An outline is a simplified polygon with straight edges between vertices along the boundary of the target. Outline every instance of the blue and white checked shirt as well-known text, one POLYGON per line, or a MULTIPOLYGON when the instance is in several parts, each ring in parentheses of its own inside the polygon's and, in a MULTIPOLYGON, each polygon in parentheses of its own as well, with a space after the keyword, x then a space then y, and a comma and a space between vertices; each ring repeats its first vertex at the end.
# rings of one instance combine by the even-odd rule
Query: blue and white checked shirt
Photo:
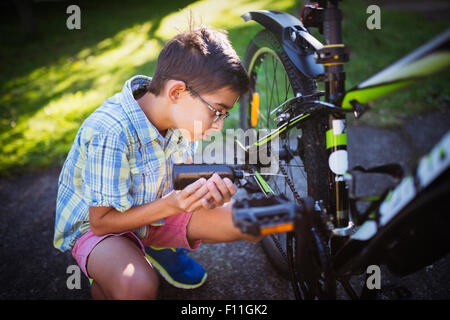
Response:
MULTIPOLYGON (((151 77, 139 75, 127 80, 121 92, 108 99, 84 121, 75 138, 59 177, 54 238, 54 246, 61 251, 70 250, 80 236, 89 230, 89 206, 111 206, 122 213, 132 207, 144 204, 160 198, 172 190, 172 163, 185 163, 192 156, 197 144, 192 143, 181 134, 180 130, 174 128, 167 130, 164 138, 148 119, 134 98, 132 93, 150 83, 151 77)), ((149 227, 145 226, 133 231, 139 238, 147 237, 149 227)), ((160 225, 165 222, 162 220, 151 225, 160 225)))

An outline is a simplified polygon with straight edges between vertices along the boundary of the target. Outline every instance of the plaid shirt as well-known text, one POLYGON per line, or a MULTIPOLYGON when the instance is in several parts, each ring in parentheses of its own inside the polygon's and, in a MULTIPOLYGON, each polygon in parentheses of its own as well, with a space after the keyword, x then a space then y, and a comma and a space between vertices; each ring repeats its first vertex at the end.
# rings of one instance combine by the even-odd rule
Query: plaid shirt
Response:
MULTIPOLYGON (((145 76, 136 76, 125 82, 121 92, 108 99, 84 121, 78 132, 59 176, 54 237, 54 246, 61 251, 70 250, 80 236, 89 230, 89 206, 111 206, 122 213, 132 207, 144 204, 160 198, 172 190, 172 163, 184 163, 194 152, 196 143, 192 143, 182 136, 180 130, 174 128, 168 129, 164 138, 146 117, 133 95, 143 91, 152 79, 145 76)), ((133 231, 139 238, 147 237, 148 225, 133 231)), ((151 225, 161 225, 165 220, 161 220, 151 225)))

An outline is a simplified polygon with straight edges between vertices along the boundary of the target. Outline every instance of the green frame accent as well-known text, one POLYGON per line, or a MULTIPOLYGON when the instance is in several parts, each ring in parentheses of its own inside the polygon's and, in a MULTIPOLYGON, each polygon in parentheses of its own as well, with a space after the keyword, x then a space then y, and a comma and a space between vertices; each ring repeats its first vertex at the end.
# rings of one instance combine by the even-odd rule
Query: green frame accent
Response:
POLYGON ((342 145, 347 145, 347 134, 345 133, 337 135, 334 135, 333 130, 334 129, 330 129, 326 131, 326 145, 327 149, 337 146, 342 145))
POLYGON ((310 114, 306 114, 293 121, 288 123, 288 124, 281 127, 270 133, 269 135, 262 138, 258 141, 253 144, 256 146, 260 146, 266 143, 272 139, 277 136, 287 128, 292 126, 298 122, 299 121, 309 116, 310 116, 310 114))
POLYGON ((408 80, 404 81, 385 84, 377 86, 358 89, 348 91, 345 95, 342 104, 342 108, 347 109, 352 109, 353 107, 350 103, 350 101, 355 100, 362 104, 366 104, 369 102, 395 91, 407 86, 413 82, 412 80, 408 80))
POLYGON ((255 176, 258 181, 263 188, 266 193, 276 194, 275 193, 273 190, 270 186, 259 173, 258 171, 255 171, 255 176))
POLYGON ((450 66, 450 51, 445 50, 440 52, 432 52, 413 61, 409 62, 405 62, 414 52, 405 57, 366 80, 356 87, 346 92, 341 105, 345 109, 352 109, 350 102, 356 100, 362 104, 366 104, 371 101, 384 96, 392 92, 409 85, 414 81, 444 70, 450 66))

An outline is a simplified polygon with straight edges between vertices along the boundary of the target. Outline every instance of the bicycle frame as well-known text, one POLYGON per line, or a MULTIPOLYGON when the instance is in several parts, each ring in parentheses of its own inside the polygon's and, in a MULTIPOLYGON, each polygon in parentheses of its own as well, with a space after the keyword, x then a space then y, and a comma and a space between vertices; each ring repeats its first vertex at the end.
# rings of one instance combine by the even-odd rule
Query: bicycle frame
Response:
POLYGON ((248 12, 242 16, 245 21, 254 20, 261 24, 275 35, 291 60, 300 72, 306 76, 325 82, 324 102, 320 101, 310 101, 302 103, 303 96, 297 97, 278 112, 281 113, 293 104, 297 104, 296 109, 307 103, 313 105, 310 111, 296 114, 279 123, 277 129, 257 141, 246 149, 262 147, 272 139, 294 127, 301 127, 301 123, 308 120, 312 114, 325 109, 329 114, 328 127, 325 133, 329 172, 328 177, 328 197, 327 212, 334 214, 336 235, 349 235, 353 227, 350 217, 348 189, 346 183, 346 174, 348 170, 348 164, 346 122, 346 112, 352 112, 358 117, 368 108, 366 103, 380 97, 411 84, 415 80, 442 70, 450 65, 450 54, 447 48, 450 37, 450 29, 434 39, 370 78, 350 90, 345 91, 345 80, 344 63, 348 61, 348 51, 342 42, 341 31, 341 23, 342 17, 337 0, 323 0, 318 2, 323 11, 321 15, 322 19, 321 23, 325 41, 325 46, 311 35, 300 20, 286 13, 272 10, 264 10, 248 12))
MULTIPOLYGON (((341 14, 334 1, 330 1, 325 9, 323 25, 325 33, 326 45, 322 44, 312 36, 299 20, 285 13, 277 11, 266 11, 250 12, 242 16, 246 20, 255 20, 274 33, 299 71, 308 77, 315 78, 322 75, 325 80, 325 102, 336 103, 344 93, 345 88, 343 66, 344 60, 338 59, 333 64, 323 59, 319 65, 314 58, 314 54, 321 51, 323 56, 327 54, 328 50, 341 49, 341 14), (300 38, 306 46, 296 45, 300 38)), ((327 133, 327 147, 330 164, 329 177, 330 195, 329 212, 335 213, 336 223, 337 228, 347 227, 349 223, 347 193, 343 176, 347 169, 346 130, 345 116, 339 115, 329 115, 329 129, 327 133)), ((260 146, 290 127, 298 125, 298 121, 307 118, 310 114, 305 114, 292 119, 278 127, 276 131, 256 143, 256 146, 260 146)))
MULTIPOLYGON (((317 17, 323 17, 320 22, 325 40, 325 46, 315 39, 298 19, 277 11, 256 11, 243 15, 244 21, 255 20, 275 35, 293 64, 304 76, 325 82, 324 101, 304 101, 304 97, 294 92, 295 98, 290 98, 275 109, 280 120, 277 129, 257 141, 246 150, 263 147, 272 139, 294 127, 302 127, 302 123, 309 120, 314 113, 324 111, 328 113, 328 127, 325 132, 328 161, 328 200, 325 211, 334 218, 331 230, 327 224, 331 219, 322 220, 330 231, 329 254, 330 261, 326 263, 328 272, 340 282, 352 298, 357 298, 346 276, 362 273, 367 265, 385 263, 398 274, 408 274, 434 261, 450 250, 448 236, 442 236, 443 244, 436 246, 435 242, 428 240, 430 249, 421 259, 415 259, 414 245, 419 246, 423 240, 419 237, 405 235, 406 245, 398 239, 397 232, 425 232, 418 213, 427 208, 424 203, 443 200, 450 195, 448 191, 449 159, 440 166, 436 166, 427 174, 423 169, 430 158, 437 159, 436 154, 450 154, 450 133, 419 163, 421 174, 406 177, 393 189, 389 189, 372 203, 363 215, 357 213, 354 196, 350 197, 347 182, 352 179, 348 169, 346 113, 353 112, 357 118, 368 108, 367 103, 410 84, 414 81, 450 67, 450 54, 449 50, 450 29, 400 60, 350 90, 346 91, 344 65, 349 60, 347 48, 341 42, 341 14, 338 8, 338 1, 318 1, 322 11, 317 17), (433 192, 424 192, 433 182, 414 187, 412 181, 421 181, 420 176, 447 177, 447 183, 434 188, 433 192), (419 227, 412 225, 407 221, 419 222, 419 227), (380 252, 388 257, 381 259, 380 252), (313 107, 307 109, 303 108, 308 104, 313 107)), ((299 297, 294 261, 287 259, 295 294, 299 297)), ((400 170, 397 165, 361 171, 391 173, 400 170)), ((302 237, 318 237, 303 227, 301 231, 296 223, 295 235, 302 237)), ((271 193, 262 177, 256 177, 257 184, 266 195, 271 193)), ((438 212, 433 212, 429 215, 437 221, 448 221, 438 212)), ((287 240, 288 259, 293 251, 291 242, 287 240)), ((444 212, 449 210, 449 206, 441 205, 444 212)), ((260 214, 268 212, 270 208, 264 208, 260 214)), ((319 254, 326 254, 321 247, 319 254)), ((309 215, 306 211, 300 215, 309 215)), ((289 75, 292 70, 285 70, 289 75)))

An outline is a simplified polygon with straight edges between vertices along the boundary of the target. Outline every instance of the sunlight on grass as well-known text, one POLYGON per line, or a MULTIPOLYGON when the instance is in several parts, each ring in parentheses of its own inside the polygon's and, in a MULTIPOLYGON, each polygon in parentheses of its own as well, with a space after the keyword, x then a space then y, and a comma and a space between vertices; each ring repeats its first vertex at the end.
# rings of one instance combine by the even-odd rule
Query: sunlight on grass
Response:
POLYGON ((46 98, 49 100, 32 115, 24 115, 16 114, 6 123, 3 119, 0 137, 0 172, 18 164, 28 165, 28 153, 41 154, 42 158, 38 160, 34 159, 36 165, 43 166, 52 164, 55 160, 55 156, 61 161, 71 146, 67 142, 57 155, 51 149, 65 137, 70 135, 72 140, 82 121, 90 113, 106 99, 122 87, 124 81, 130 76, 129 72, 143 64, 148 60, 155 60, 161 48, 157 41, 146 38, 151 23, 146 23, 124 30, 111 39, 107 39, 99 43, 95 49, 103 49, 102 53, 98 55, 90 55, 90 48, 83 49, 75 58, 56 65, 37 69, 27 76, 10 81, 3 86, 7 90, 13 89, 11 93, 0 96, 0 105, 14 105, 23 101, 28 104, 39 103, 39 99, 46 98), (19 92, 14 92, 14 87, 22 87, 19 92), (80 89, 75 91, 73 90, 82 84, 80 89), (4 127, 9 125, 10 129, 4 127))
MULTIPOLYGON (((277 1, 265 0, 256 1, 246 0, 227 0, 229 1, 218 0, 210 1, 205 0, 196 2, 186 7, 186 9, 192 9, 194 19, 197 24, 203 24, 212 26, 216 28, 228 29, 245 24, 241 16, 244 13, 254 10, 270 9, 275 10, 286 10, 294 5, 296 1, 290 0, 281 0, 277 1)), ((163 19, 156 35, 164 39, 169 39, 178 33, 177 27, 182 31, 185 29, 187 18, 186 12, 174 12, 163 19)))
MULTIPOLYGON (((157 57, 163 43, 168 40, 177 33, 177 29, 185 30, 187 22, 186 13, 175 6, 169 15, 164 17, 152 34, 152 20, 147 21, 122 30, 111 37, 99 41, 96 45, 79 49, 78 53, 70 57, 62 57, 50 65, 36 68, 24 76, 13 78, 0 84, 0 174, 13 174, 25 170, 62 164, 71 146, 77 131, 84 119, 98 107, 106 99, 120 90, 127 79, 136 74, 148 74, 154 69, 157 57)), ((189 6, 193 11, 196 22, 200 22, 217 28, 230 29, 240 27, 239 35, 230 33, 230 39, 239 38, 245 33, 245 39, 239 39, 236 49, 241 56, 251 36, 245 30, 255 28, 256 24, 245 24, 240 15, 250 10, 261 9, 270 9, 287 10, 296 3, 292 0, 277 1, 273 0, 247 1, 242 0, 224 1, 197 1, 189 6)), ((99 15, 101 20, 104 16, 97 12, 90 12, 91 15, 99 15)), ((111 12, 111 16, 115 14, 120 16, 120 12, 111 12)))

